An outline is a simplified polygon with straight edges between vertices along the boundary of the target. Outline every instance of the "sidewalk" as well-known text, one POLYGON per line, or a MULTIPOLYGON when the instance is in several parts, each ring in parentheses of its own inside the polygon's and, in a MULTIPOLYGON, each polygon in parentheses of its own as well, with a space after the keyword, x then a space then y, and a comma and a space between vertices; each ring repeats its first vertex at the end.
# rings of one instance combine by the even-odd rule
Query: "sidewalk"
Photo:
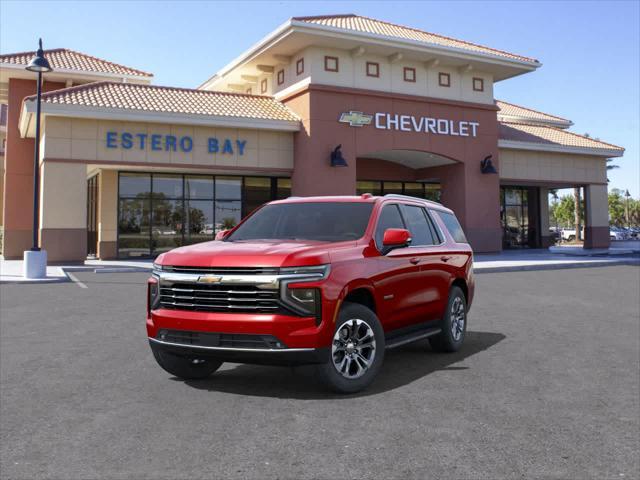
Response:
MULTIPOLYGON (((640 265, 640 256, 627 254, 621 255, 595 256, 577 255, 553 253, 546 249, 539 250, 505 251, 498 254, 475 254, 474 259, 474 273, 494 273, 516 271, 547 270, 622 265, 640 265)), ((0 283, 45 283, 75 281, 73 271, 93 271, 97 273, 115 273, 149 271, 152 267, 152 260, 140 260, 136 261, 120 260, 103 261, 99 260, 87 260, 83 264, 52 266, 48 266, 46 279, 23 279, 22 274, 22 260, 4 260, 0 258, 0 283)))
POLYGON ((82 264, 56 265, 47 267, 47 277, 42 279, 25 279, 23 276, 23 260, 5 260, 0 257, 0 283, 49 283, 73 281, 73 271, 93 271, 97 273, 111 273, 149 271, 152 269, 152 260, 131 261, 121 260, 106 261, 96 260, 87 260, 82 264))
POLYGON ((640 256, 628 254, 619 255, 615 254, 599 253, 603 256, 595 256, 555 253, 547 249, 533 249, 529 250, 506 250, 498 254, 475 254, 474 259, 474 273, 494 273, 514 271, 551 270, 621 265, 640 265, 640 256))

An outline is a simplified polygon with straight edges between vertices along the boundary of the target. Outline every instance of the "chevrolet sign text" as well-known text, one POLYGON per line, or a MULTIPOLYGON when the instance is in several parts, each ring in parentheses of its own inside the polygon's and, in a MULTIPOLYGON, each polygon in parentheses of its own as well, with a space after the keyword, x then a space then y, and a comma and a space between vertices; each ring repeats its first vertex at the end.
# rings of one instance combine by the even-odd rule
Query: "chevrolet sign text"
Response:
POLYGON ((376 113, 374 126, 378 129, 406 131, 407 132, 421 132, 441 135, 445 135, 469 137, 476 137, 479 124, 478 122, 464 121, 457 121, 446 119, 440 119, 425 117, 417 117, 409 115, 403 115, 384 113, 376 113))

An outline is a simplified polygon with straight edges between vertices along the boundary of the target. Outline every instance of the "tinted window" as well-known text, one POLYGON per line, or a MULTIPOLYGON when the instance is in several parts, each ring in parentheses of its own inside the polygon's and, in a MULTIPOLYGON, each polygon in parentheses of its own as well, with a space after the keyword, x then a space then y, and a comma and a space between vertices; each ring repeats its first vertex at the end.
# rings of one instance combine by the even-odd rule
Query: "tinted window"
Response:
POLYGON ((412 239, 411 246, 417 246, 432 245, 435 243, 428 225, 424 209, 420 207, 416 206, 403 205, 402 207, 404 216, 407 223, 407 229, 410 231, 412 239))
POLYGON ((467 243, 467 240, 463 230, 459 223, 457 219, 453 214, 445 212, 437 211, 438 214, 456 243, 467 243))
POLYGON ((363 236, 373 207, 373 203, 355 202, 310 202, 267 205, 248 218, 227 240, 235 241, 261 239, 294 240, 309 240, 333 242, 337 241, 356 240, 363 236))
POLYGON ((405 228, 399 209, 397 205, 387 205, 382 208, 375 234, 376 245, 380 248, 383 246, 383 238, 385 230, 391 228, 405 228))

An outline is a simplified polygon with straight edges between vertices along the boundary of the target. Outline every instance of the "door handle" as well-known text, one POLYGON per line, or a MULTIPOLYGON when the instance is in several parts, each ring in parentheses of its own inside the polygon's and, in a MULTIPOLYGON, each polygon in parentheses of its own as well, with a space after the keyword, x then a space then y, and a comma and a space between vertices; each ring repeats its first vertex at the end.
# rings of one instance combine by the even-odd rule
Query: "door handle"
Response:
POLYGON ((415 265, 419 263, 421 260, 421 259, 417 257, 414 257, 409 260, 411 264, 415 265))
POLYGON ((449 256, 445 256, 447 255, 443 256, 442 255, 441 259, 443 262, 447 262, 453 257, 449 256))

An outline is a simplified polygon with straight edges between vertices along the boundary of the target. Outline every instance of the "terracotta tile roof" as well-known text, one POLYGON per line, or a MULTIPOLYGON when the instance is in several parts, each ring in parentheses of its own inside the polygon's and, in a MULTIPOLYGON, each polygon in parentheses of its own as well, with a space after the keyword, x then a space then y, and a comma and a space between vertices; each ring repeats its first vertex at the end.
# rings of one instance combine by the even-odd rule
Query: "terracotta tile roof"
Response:
POLYGON ((533 143, 552 146, 569 147, 619 151, 620 155, 624 152, 624 148, 598 140, 561 129, 547 126, 521 124, 515 123, 499 122, 499 139, 505 141, 533 143))
POLYGON ((386 36, 404 40, 411 40, 444 47, 450 47, 517 60, 534 63, 540 63, 535 59, 518 55, 504 51, 424 31, 379 20, 353 14, 317 16, 305 17, 295 17, 291 20, 341 29, 386 36))
MULTIPOLYGON (((256 119, 291 121, 300 121, 285 105, 270 97, 242 94, 137 84, 110 82, 97 82, 49 92, 42 95, 42 101, 46 104, 59 104, 134 110, 153 112, 236 117, 256 119)), ((33 100, 36 96, 31 96, 26 99, 33 100)))
POLYGON ((496 104, 499 108, 498 117, 518 117, 531 120, 542 123, 548 122, 552 124, 566 124, 567 127, 572 125, 571 121, 567 119, 542 112, 514 104, 498 100, 496 100, 496 104))
MULTIPOLYGON (((73 70, 81 72, 94 72, 117 75, 121 75, 153 77, 152 74, 98 58, 83 53, 68 49, 53 49, 49 50, 44 50, 45 57, 48 59, 53 69, 66 70, 73 70)), ((35 54, 34 51, 27 52, 15 53, 0 55, 0 64, 8 64, 27 65, 35 54)))

